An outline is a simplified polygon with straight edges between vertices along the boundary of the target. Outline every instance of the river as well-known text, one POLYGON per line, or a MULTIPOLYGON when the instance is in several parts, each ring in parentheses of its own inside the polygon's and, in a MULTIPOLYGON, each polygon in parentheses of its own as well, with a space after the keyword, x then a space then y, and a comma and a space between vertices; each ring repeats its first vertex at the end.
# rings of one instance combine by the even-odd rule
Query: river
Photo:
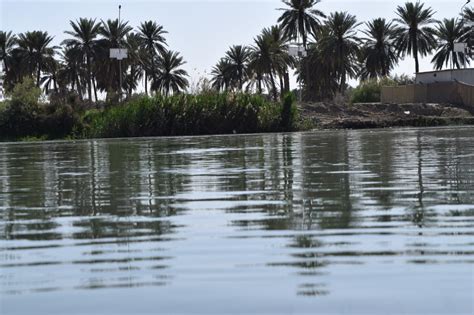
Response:
POLYGON ((100 140, 69 142, 0 143, 0 314, 9 314, 312 314, 472 314, 474 309, 474 128, 470 127, 346 131, 323 131, 306 133, 100 140))

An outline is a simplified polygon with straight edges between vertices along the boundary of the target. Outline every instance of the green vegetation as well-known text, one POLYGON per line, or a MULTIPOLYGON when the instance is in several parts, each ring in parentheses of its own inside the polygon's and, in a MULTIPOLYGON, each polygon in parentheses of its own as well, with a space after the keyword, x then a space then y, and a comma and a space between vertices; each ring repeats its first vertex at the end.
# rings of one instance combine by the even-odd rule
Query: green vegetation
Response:
POLYGON ((80 136, 89 138, 106 137, 170 136, 183 135, 194 135, 288 131, 294 130, 296 118, 296 108, 293 101, 293 96, 289 94, 283 104, 272 103, 259 96, 244 94, 214 93, 195 95, 156 96, 151 98, 144 96, 101 112, 96 110, 86 112, 83 118, 83 128, 80 136))
POLYGON ((381 101, 381 90, 383 86, 395 86, 399 84, 393 79, 387 78, 381 79, 383 80, 372 79, 361 82, 359 86, 355 88, 352 92, 351 103, 375 103, 381 101))
POLYGON ((93 109, 87 110, 73 103, 57 105, 53 103, 45 104, 38 102, 41 92, 35 85, 33 79, 26 77, 23 82, 16 85, 11 95, 11 100, 0 105, 0 139, 30 141, 42 139, 73 138, 124 137, 192 135, 288 131, 295 130, 298 126, 298 116, 293 94, 288 94, 282 103, 271 102, 258 95, 210 92, 195 95, 183 94, 168 96, 157 95, 153 97, 137 96, 122 104, 108 107, 104 110, 93 109))

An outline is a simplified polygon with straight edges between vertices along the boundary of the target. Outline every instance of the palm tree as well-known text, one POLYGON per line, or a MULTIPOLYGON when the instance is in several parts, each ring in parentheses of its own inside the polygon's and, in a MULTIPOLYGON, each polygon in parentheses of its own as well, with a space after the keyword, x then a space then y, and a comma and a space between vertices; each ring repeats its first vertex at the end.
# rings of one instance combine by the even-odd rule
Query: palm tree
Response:
POLYGON ((41 77, 40 82, 43 86, 44 91, 47 96, 52 89, 53 89, 56 94, 58 93, 58 73, 60 69, 61 65, 60 64, 56 59, 52 58, 49 58, 45 60, 44 66, 45 74, 41 77))
POLYGON ((179 93, 188 87, 189 83, 186 78, 188 75, 186 71, 180 67, 185 64, 182 57, 177 52, 169 51, 165 51, 157 57, 156 62, 158 66, 156 70, 152 75, 152 83, 151 88, 156 91, 158 91, 166 96, 168 96, 170 92, 175 93, 179 93))
POLYGON ((16 44, 16 36, 12 35, 12 31, 8 32, 0 31, 0 62, 3 62, 4 66, 4 71, 6 74, 9 70, 9 63, 10 59, 12 56, 13 49, 15 48, 16 44))
POLYGON ((212 87, 218 91, 224 90, 225 91, 232 86, 232 74, 230 70, 231 66, 229 60, 225 58, 221 58, 217 64, 213 68, 211 71, 212 78, 211 81, 212 87))
POLYGON ((324 13, 316 9, 314 9, 315 5, 321 2, 321 0, 283 0, 282 2, 289 8, 282 8, 278 9, 284 11, 278 20, 281 25, 284 32, 287 37, 296 40, 301 38, 303 46, 306 50, 307 46, 307 42, 308 34, 315 34, 321 25, 320 18, 325 18, 324 13))
POLYGON ((273 27, 263 29, 260 35, 255 38, 254 45, 251 49, 250 61, 249 66, 250 70, 254 72, 257 80, 259 93, 262 93, 262 82, 265 81, 265 76, 268 75, 270 79, 271 89, 276 100, 277 94, 277 90, 274 76, 278 74, 280 75, 280 84, 281 92, 285 91, 289 87, 285 87, 283 76, 287 75, 288 66, 292 66, 294 62, 293 58, 288 53, 288 47, 286 39, 280 27, 278 26, 271 26, 273 27))
POLYGON ((18 43, 19 47, 23 60, 26 64, 30 74, 34 74, 36 70, 36 84, 38 88, 40 85, 40 77, 43 66, 46 60, 54 55, 54 51, 55 47, 51 47, 49 46, 53 39, 53 37, 49 36, 47 32, 37 31, 28 32, 22 33, 18 36, 18 43))
POLYGON ((460 68, 470 61, 469 60, 464 52, 455 52, 454 47, 455 43, 460 42, 466 33, 466 30, 461 22, 456 19, 452 18, 450 19, 445 19, 441 22, 439 22, 435 33, 438 40, 438 50, 432 60, 437 70, 441 70, 445 64, 447 67, 451 61, 451 67, 460 68))
POLYGON ((78 48, 73 46, 64 46, 61 55, 62 63, 63 65, 59 71, 58 76, 60 81, 67 85, 71 87, 71 90, 77 90, 79 96, 82 100, 83 89, 83 85, 81 80, 86 77, 84 74, 85 70, 83 67, 83 55, 82 51, 78 48))
POLYGON ((356 17, 345 12, 335 12, 330 15, 324 27, 325 29, 320 35, 321 52, 324 57, 324 62, 328 62, 333 64, 339 84, 339 91, 343 92, 346 87, 346 81, 347 77, 352 78, 356 78, 358 71, 358 56, 360 52, 359 46, 361 42, 356 33, 356 28, 361 24, 357 22, 356 17))
POLYGON ((474 22, 474 11, 472 7, 465 7, 462 13, 462 19, 467 21, 474 22))
MULTIPOLYGON (((151 60, 151 67, 154 68, 153 62, 155 58, 157 52, 161 53, 165 52, 166 40, 163 35, 168 33, 163 29, 163 26, 159 25, 155 22, 151 21, 147 21, 140 24, 139 30, 139 35, 141 42, 142 47, 148 52, 148 59, 151 60)), ((145 93, 148 94, 148 72, 145 68, 145 93)))
POLYGON ((398 57, 394 43, 395 35, 395 28, 390 21, 388 24, 384 18, 378 18, 366 23, 367 29, 363 33, 366 35, 365 42, 362 53, 363 65, 364 65, 361 74, 362 79, 383 77, 388 76, 398 61, 398 57))
MULTIPOLYGON (((119 91, 120 86, 119 63, 117 60, 113 60, 109 58, 109 50, 112 48, 118 48, 126 46, 126 36, 132 31, 132 27, 129 26, 127 22, 120 21, 120 25, 118 19, 110 20, 102 21, 102 25, 99 32, 102 38, 98 40, 96 53, 96 59, 101 61, 100 63, 96 63, 96 73, 97 85, 100 90, 108 92, 119 91)), ((124 75, 125 69, 122 69, 122 75, 124 75)))
POLYGON ((398 6, 396 11, 398 18, 394 20, 400 25, 397 29, 396 44, 399 54, 403 56, 407 54, 413 56, 415 60, 415 68, 417 74, 419 71, 419 55, 423 57, 430 53, 437 43, 434 37, 435 30, 430 25, 437 21, 433 19, 434 11, 430 8, 424 8, 424 4, 419 2, 406 2, 404 6, 398 6))
POLYGON ((74 31, 66 31, 65 33, 73 37, 72 39, 67 39, 62 42, 67 46, 74 47, 81 51, 84 56, 85 56, 87 69, 87 76, 86 76, 88 88, 89 101, 92 102, 92 76, 91 61, 93 57, 96 48, 97 40, 97 36, 99 35, 101 27, 99 23, 92 19, 81 18, 75 22, 70 20, 70 24, 74 31))
POLYGON ((142 78, 143 73, 142 68, 142 60, 145 54, 143 49, 141 47, 141 38, 138 34, 134 33, 129 33, 126 39, 126 46, 128 50, 128 57, 125 64, 126 68, 130 68, 127 71, 124 82, 129 98, 133 91, 137 89, 138 85, 138 81, 142 78))
POLYGON ((241 92, 242 90, 244 81, 248 78, 247 67, 250 60, 250 55, 251 53, 249 48, 245 46, 240 45, 236 45, 231 47, 226 53, 225 58, 229 61, 230 65, 230 70, 232 74, 232 78, 238 83, 238 87, 241 92))

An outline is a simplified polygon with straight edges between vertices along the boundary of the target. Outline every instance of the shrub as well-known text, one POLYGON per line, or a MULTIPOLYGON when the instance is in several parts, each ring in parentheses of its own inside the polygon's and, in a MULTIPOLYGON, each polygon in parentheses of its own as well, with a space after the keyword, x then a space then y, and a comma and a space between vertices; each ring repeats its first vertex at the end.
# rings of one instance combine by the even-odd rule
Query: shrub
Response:
POLYGON ((390 78, 386 78, 379 80, 375 79, 371 79, 361 82, 357 88, 352 91, 351 103, 373 103, 381 101, 381 90, 382 86, 393 86, 398 84, 390 78))

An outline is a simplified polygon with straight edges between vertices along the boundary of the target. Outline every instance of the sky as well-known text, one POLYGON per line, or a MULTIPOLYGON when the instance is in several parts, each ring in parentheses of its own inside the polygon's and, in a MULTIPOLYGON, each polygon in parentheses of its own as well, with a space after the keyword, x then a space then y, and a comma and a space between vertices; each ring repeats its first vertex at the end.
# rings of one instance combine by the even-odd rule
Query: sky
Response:
MULTIPOLYGON (((54 44, 58 44, 67 37, 64 30, 70 30, 69 21, 82 17, 88 17, 102 20, 118 18, 118 5, 122 4, 122 19, 129 21, 130 26, 137 27, 142 21, 153 20, 162 25, 168 31, 167 40, 170 49, 180 52, 187 62, 184 67, 189 73, 191 83, 196 83, 199 77, 208 75, 214 65, 225 53, 229 46, 236 44, 250 45, 263 28, 276 24, 278 18, 282 13, 276 9, 284 6, 281 0, 125 0, 118 1, 112 0, 0 0, 0 29, 16 33, 35 30, 43 30, 54 36, 54 44)), ((357 16, 359 22, 364 22, 379 17, 390 19, 395 17, 394 11, 398 5, 402 5, 406 1, 382 0, 324 0, 316 6, 326 14, 336 11, 346 11, 357 16)), ((421 2, 432 7, 436 12, 435 18, 439 20, 459 16, 460 10, 466 0, 433 0, 421 2)), ((398 74, 414 74, 414 62, 412 58, 405 58, 394 71, 398 74)), ((421 71, 432 71, 431 57, 422 59, 420 67, 421 71)), ((358 28, 363 30, 364 24, 358 28)))

